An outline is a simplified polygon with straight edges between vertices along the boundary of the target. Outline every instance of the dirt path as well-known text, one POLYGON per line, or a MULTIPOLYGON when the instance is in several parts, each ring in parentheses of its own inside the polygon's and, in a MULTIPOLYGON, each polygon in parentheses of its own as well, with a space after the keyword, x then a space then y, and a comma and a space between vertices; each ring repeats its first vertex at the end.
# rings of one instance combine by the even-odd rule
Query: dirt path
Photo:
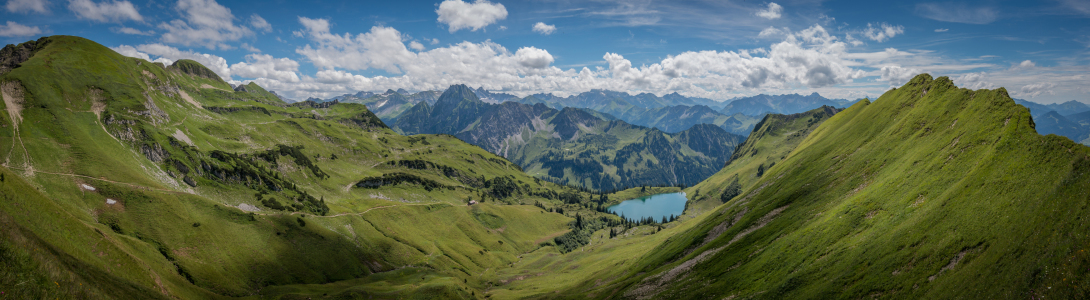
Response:
MULTIPOLYGON (((40 171, 35 170, 34 172, 45 174, 61 176, 77 177, 82 178, 124 185, 145 190, 151 190, 170 193, 179 194, 192 194, 187 192, 179 191, 168 189, 157 188, 145 186, 124 182, 115 181, 111 180, 83 175, 67 173, 59 173, 40 171)), ((27 171, 22 169, 13 167, 8 167, 9 169, 16 170, 27 171)))

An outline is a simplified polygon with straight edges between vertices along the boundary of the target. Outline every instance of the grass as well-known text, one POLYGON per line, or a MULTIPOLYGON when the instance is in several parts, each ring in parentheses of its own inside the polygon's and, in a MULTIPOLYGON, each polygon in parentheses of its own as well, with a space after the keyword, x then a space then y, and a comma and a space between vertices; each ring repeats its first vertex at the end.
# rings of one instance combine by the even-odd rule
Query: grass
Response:
POLYGON ((752 190, 765 171, 786 159, 788 155, 822 123, 836 113, 837 109, 824 107, 801 113, 789 115, 770 114, 757 124, 749 138, 735 150, 730 161, 718 172, 696 185, 685 190, 690 197, 691 202, 688 208, 694 211, 702 211, 714 209, 723 203, 736 197, 724 196, 735 181, 742 190, 752 190))

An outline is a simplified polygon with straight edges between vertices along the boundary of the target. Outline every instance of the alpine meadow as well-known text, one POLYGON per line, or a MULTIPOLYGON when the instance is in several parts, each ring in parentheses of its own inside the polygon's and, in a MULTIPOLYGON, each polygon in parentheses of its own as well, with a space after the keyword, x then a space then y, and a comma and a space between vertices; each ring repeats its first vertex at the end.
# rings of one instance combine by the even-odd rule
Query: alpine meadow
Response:
POLYGON ((1086 60, 1090 6, 1074 0, 1042 3, 973 2, 936 3, 672 1, 464 1, 340 2, 4 0, 0 32, 0 200, 0 299, 1090 299, 1090 60, 1086 60))

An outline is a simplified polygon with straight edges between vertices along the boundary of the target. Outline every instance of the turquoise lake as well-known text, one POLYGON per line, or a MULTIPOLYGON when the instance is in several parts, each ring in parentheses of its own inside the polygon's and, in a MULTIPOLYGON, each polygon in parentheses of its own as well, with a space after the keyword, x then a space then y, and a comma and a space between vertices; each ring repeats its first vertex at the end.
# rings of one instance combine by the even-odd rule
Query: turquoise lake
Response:
POLYGON ((668 218, 672 215, 680 216, 683 213, 687 199, 685 192, 660 194, 642 197, 624 201, 617 205, 608 207, 607 210, 618 215, 622 215, 628 219, 637 221, 648 216, 652 217, 657 221, 661 221, 664 216, 668 218))

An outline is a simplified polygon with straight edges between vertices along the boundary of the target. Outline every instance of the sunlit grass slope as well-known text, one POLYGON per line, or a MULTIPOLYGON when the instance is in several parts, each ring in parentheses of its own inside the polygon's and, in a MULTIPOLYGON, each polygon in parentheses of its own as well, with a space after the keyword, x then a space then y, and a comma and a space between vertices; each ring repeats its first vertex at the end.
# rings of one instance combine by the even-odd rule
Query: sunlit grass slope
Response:
POLYGON ((716 174, 686 190, 691 202, 688 207, 690 213, 712 209, 740 195, 744 191, 751 190, 756 182, 772 167, 781 162, 817 127, 840 110, 827 106, 792 115, 768 114, 756 126, 746 141, 735 150, 729 162, 716 174))

